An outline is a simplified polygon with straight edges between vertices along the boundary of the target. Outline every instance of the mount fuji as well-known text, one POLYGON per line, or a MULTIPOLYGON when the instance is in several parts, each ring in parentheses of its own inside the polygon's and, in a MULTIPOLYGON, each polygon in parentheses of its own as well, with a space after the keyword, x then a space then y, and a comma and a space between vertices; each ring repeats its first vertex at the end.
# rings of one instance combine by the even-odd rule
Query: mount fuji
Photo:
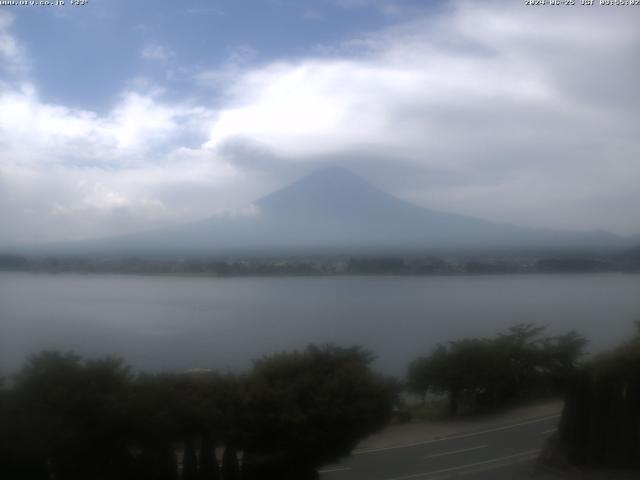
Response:
POLYGON ((289 185, 254 202, 249 215, 218 216, 180 226, 138 234, 59 244, 54 250, 78 254, 193 255, 233 253, 344 252, 415 251, 477 249, 507 249, 574 248, 605 249, 623 246, 625 239, 606 232, 568 232, 527 228, 508 224, 501 224, 466 216, 423 208, 401 200, 383 191, 346 169, 331 167, 310 174, 289 185))

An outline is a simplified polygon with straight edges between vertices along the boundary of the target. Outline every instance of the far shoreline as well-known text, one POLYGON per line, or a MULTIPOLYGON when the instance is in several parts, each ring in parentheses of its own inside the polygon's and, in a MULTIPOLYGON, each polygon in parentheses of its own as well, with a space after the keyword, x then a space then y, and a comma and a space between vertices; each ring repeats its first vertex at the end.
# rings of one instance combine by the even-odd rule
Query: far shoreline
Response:
POLYGON ((0 254, 0 272, 4 271, 57 274, 61 273, 199 277, 215 278, 270 277, 385 276, 475 276, 498 275, 625 273, 640 273, 640 258, 632 253, 624 254, 575 252, 571 253, 547 252, 532 252, 474 253, 466 252, 433 254, 423 253, 369 253, 351 254, 346 252, 338 254, 290 255, 188 256, 121 255, 27 256, 0 254))
POLYGON ((511 276, 524 277, 547 276, 567 277, 574 276, 640 275, 640 271, 632 271, 618 270, 591 272, 514 272, 492 273, 439 273, 429 274, 372 273, 368 274, 358 273, 311 273, 289 274, 258 274, 220 275, 204 273, 156 272, 134 272, 108 271, 92 272, 67 270, 61 271, 0 270, 0 275, 9 274, 20 274, 36 276, 44 276, 111 277, 151 278, 216 279, 279 279, 302 278, 472 278, 495 277, 507 277, 511 276))

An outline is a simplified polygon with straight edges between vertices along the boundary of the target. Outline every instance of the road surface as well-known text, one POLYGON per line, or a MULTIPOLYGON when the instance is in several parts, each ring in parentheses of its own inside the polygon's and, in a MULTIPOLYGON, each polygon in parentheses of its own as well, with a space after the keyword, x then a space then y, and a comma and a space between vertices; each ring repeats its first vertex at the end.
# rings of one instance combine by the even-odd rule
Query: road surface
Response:
POLYGON ((463 478, 471 480, 492 480, 525 479, 529 477, 535 460, 548 436, 555 431, 560 415, 552 415, 474 432, 450 436, 445 438, 430 440, 409 445, 359 451, 339 464, 327 466, 320 469, 320 479, 325 480, 442 480, 452 478, 463 478))

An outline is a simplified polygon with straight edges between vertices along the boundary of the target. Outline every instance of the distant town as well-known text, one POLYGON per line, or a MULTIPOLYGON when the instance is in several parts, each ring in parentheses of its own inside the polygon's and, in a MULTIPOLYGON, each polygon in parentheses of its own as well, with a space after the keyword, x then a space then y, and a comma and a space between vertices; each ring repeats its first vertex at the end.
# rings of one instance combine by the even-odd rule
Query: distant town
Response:
POLYGON ((345 275, 461 275, 494 274, 565 273, 640 272, 640 251, 634 250, 623 253, 595 255, 564 254, 558 255, 490 255, 486 254, 470 255, 432 255, 312 256, 262 256, 194 258, 115 256, 95 257, 31 257, 11 255, 0 255, 0 271, 19 271, 40 273, 127 274, 152 275, 186 275, 222 277, 235 276, 282 276, 293 275, 316 276, 345 275))

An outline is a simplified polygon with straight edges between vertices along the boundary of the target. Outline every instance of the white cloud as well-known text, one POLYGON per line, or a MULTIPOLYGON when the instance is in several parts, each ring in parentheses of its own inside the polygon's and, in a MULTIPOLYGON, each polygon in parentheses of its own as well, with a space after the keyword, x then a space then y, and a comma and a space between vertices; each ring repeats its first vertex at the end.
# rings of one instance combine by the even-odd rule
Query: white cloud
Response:
POLYGON ((419 202, 502 221, 560 228, 608 228, 623 232, 638 232, 627 207, 630 197, 640 204, 640 194, 628 178, 640 178, 640 147, 634 125, 640 100, 628 83, 640 75, 640 34, 634 17, 620 9, 575 9, 563 12, 492 3, 458 2, 437 18, 421 18, 350 43, 362 50, 358 57, 305 58, 297 61, 275 63, 246 72, 229 88, 230 103, 220 111, 206 146, 213 149, 239 140, 256 144, 277 156, 297 162, 349 156, 387 158, 398 163, 407 162, 471 177, 494 171, 494 183, 449 185, 423 192, 396 192, 419 202), (601 198, 601 209, 583 211, 590 199, 601 198))
POLYGON ((3 220, 3 228, 0 234, 0 244, 15 242, 43 242, 113 235, 139 231, 201 218, 221 209, 235 207, 233 186, 240 174, 232 167, 211 159, 183 158, 179 161, 174 157, 174 162, 162 165, 145 164, 137 167, 117 170, 94 167, 75 168, 68 165, 50 165, 46 166, 0 165, 0 216, 3 220))
POLYGON ((142 48, 141 55, 143 59, 155 61, 166 62, 174 57, 175 53, 170 49, 161 45, 155 44, 150 44, 142 48))
POLYGON ((4 139, 2 143, 2 161, 21 164, 70 163, 78 165, 100 163, 115 165, 143 161, 160 151, 174 148, 174 142, 189 133, 201 134, 203 126, 211 117, 211 112, 205 108, 178 104, 167 104, 158 101, 152 96, 131 92, 123 94, 120 101, 107 115, 101 116, 92 111, 73 109, 42 101, 33 87, 28 85, 19 90, 8 89, 0 93, 0 134, 4 139))
POLYGON ((254 61, 258 53, 254 48, 244 45, 232 49, 226 60, 220 67, 211 69, 211 68, 200 71, 193 76, 196 82, 204 87, 217 89, 227 87, 245 72, 246 72, 250 63, 254 61))
POLYGON ((339 7, 346 9, 373 8, 388 16, 399 16, 416 9, 410 7, 400 0, 334 0, 333 3, 339 7))
MULTIPOLYGON (((635 205, 640 204, 640 148, 636 128, 640 99, 632 82, 640 76, 640 34, 634 18, 624 9, 527 9, 518 4, 458 2, 436 17, 418 18, 388 30, 357 38, 328 55, 250 66, 256 54, 250 49, 237 49, 220 69, 204 71, 195 79, 201 84, 225 89, 219 107, 166 100, 162 89, 138 78, 105 114, 44 101, 35 87, 25 82, 0 88, 0 244, 16 241, 49 241, 137 231, 164 224, 199 218, 246 204, 277 185, 272 175, 262 173, 276 166, 315 164, 323 160, 362 159, 358 165, 383 187, 391 185, 398 195, 424 205, 501 221, 556 228, 606 228, 621 232, 638 233, 635 205), (408 171, 438 172, 446 181, 402 187, 401 177, 408 171), (387 165, 383 175, 375 172, 381 162, 387 165)), ((0 56, 26 66, 25 53, 1 47, 0 56)), ((0 36, 9 35, 10 17, 0 16, 0 36)))
POLYGON ((233 190, 241 174, 215 151, 197 147, 204 137, 204 126, 212 122, 212 112, 202 107, 165 103, 156 98, 133 92, 126 93, 112 110, 103 115, 90 111, 73 109, 42 101, 33 87, 0 92, 0 216, 3 220, 0 243, 63 240, 138 231, 169 223, 200 218, 224 208, 234 208, 251 199, 233 190), (195 148, 186 147, 188 140, 196 144, 195 148))
POLYGON ((26 72, 28 64, 25 51, 24 50, 11 32, 11 29, 14 19, 13 15, 5 11, 0 11, 0 71, 4 71, 11 74, 20 74, 26 72))
POLYGON ((114 136, 118 149, 125 152, 133 151, 139 155, 147 153, 155 147, 162 146, 178 138, 188 130, 196 130, 200 129, 198 122, 203 120, 210 116, 210 112, 205 108, 163 104, 158 102, 152 97, 134 93, 124 95, 122 101, 111 113, 107 120, 109 127, 109 132, 114 136))

